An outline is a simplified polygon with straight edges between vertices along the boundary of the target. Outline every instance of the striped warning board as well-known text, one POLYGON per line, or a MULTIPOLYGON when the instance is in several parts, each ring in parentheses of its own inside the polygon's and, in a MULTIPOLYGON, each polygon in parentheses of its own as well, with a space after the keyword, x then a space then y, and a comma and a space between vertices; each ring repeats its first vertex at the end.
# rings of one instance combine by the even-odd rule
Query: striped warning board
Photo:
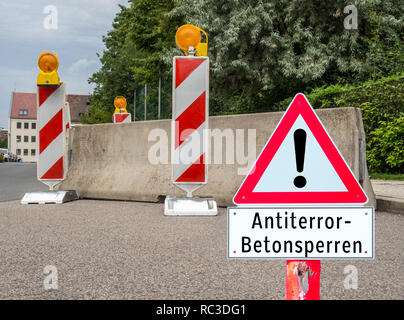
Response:
POLYGON ((285 300, 320 300, 320 284, 321 264, 320 260, 288 260, 286 270, 286 295, 285 300))
POLYGON ((180 56, 182 57, 174 57, 173 66, 173 93, 172 156, 172 170, 173 182, 177 184, 203 184, 207 183, 207 170, 206 159, 208 143, 207 143, 209 87, 209 57, 180 56))
POLYGON ((131 122, 131 114, 129 113, 114 113, 113 116, 113 122, 116 123, 124 123, 131 122))
POLYGON ((65 124, 64 119, 65 97, 65 84, 58 86, 38 86, 37 102, 38 108, 38 120, 39 142, 39 154, 37 168, 37 176, 39 181, 55 181, 64 179, 64 163, 63 159, 65 150, 65 124))
POLYGON ((71 123, 70 110, 70 106, 68 102, 65 102, 65 109, 64 113, 65 117, 64 120, 65 118, 66 130, 67 130, 71 128, 71 123))
POLYGON ((70 132, 69 129, 72 128, 71 121, 70 110, 70 106, 68 102, 65 102, 64 115, 64 121, 66 130, 65 134, 65 138, 64 165, 66 175, 70 166, 71 160, 72 151, 69 147, 69 136, 70 132))

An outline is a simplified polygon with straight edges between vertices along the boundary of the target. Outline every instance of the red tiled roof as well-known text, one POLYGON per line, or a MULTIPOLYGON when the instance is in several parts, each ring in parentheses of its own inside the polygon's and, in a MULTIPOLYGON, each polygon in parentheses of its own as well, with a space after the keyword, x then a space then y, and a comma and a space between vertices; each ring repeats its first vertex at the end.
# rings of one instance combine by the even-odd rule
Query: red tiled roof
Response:
MULTIPOLYGON (((37 107, 36 109, 37 101, 36 94, 34 93, 13 92, 12 97, 12 105, 10 114, 10 118, 17 119, 37 119, 37 107), (21 115, 19 110, 26 110, 28 111, 26 115, 21 115)), ((67 94, 66 97, 66 101, 69 102, 71 116, 71 120, 74 124, 80 122, 80 114, 88 112, 88 95, 79 95, 67 94)))
POLYGON ((37 119, 37 110, 36 106, 37 102, 35 93, 31 93, 13 92, 12 97, 12 105, 10 114, 10 118, 17 119, 37 119), (20 109, 28 111, 27 115, 20 115, 19 112, 20 109))
POLYGON ((88 111, 88 104, 89 100, 88 95, 76 95, 70 94, 66 96, 66 100, 69 104, 70 108, 70 112, 71 122, 75 123, 79 123, 80 121, 80 115, 83 113, 87 113, 88 111))

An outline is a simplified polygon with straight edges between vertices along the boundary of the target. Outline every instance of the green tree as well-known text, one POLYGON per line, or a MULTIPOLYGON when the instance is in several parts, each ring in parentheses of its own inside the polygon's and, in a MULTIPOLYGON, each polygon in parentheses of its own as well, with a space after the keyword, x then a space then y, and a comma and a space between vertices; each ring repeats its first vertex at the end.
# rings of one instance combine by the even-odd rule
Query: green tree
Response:
POLYGON ((173 0, 129 0, 129 7, 120 6, 121 10, 115 17, 112 30, 102 39, 106 48, 100 58, 102 65, 101 69, 90 78, 89 82, 96 85, 93 93, 90 98, 89 113, 83 116, 82 122, 87 123, 112 122, 113 102, 115 96, 121 95, 126 97, 128 102, 128 111, 133 114, 134 91, 139 89, 146 83, 154 83, 161 77, 165 79, 170 75, 170 66, 164 63, 161 57, 165 48, 175 46, 174 36, 177 28, 183 23, 182 17, 170 17, 166 14, 171 11, 175 5, 173 0))
POLYGON ((176 30, 183 24, 183 18, 181 14, 177 18, 173 18, 167 15, 175 6, 174 0, 133 0, 131 9, 134 22, 129 33, 129 39, 141 53, 135 59, 135 64, 133 67, 135 79, 139 80, 141 84, 151 83, 156 81, 161 77, 166 77, 171 75, 171 64, 166 64, 162 59, 165 49, 175 47, 175 42, 174 38, 176 30))
POLYGON ((100 58, 102 65, 101 69, 97 72, 89 79, 89 83, 93 83, 96 85, 93 93, 90 98, 90 102, 89 113, 83 116, 82 122, 86 123, 112 122, 113 104, 115 96, 121 95, 126 97, 129 103, 137 84, 134 80, 131 65, 133 65, 133 59, 132 44, 127 40, 128 36, 128 30, 131 28, 132 20, 130 9, 120 5, 121 10, 114 19, 113 28, 103 39, 106 49, 101 56, 97 54, 100 58))
MULTIPOLYGON (((266 111, 273 110, 276 103, 301 91, 309 91, 315 88, 337 83, 346 84, 357 84, 370 78, 375 79, 403 71, 404 47, 403 43, 404 25, 404 0, 229 0, 130 0, 128 8, 122 7, 115 19, 112 29, 104 39, 106 49, 101 58, 102 68, 89 79, 96 87, 91 98, 90 114, 85 117, 85 122, 106 122, 111 120, 113 98, 118 94, 128 97, 129 111, 133 111, 133 91, 146 83, 154 85, 160 76, 167 84, 171 75, 172 57, 183 53, 175 47, 174 36, 177 28, 184 23, 191 23, 204 29, 209 35, 209 47, 208 54, 211 60, 210 79, 211 88, 210 101, 211 114, 221 114, 266 111), (358 12, 358 29, 345 29, 344 22, 347 16, 343 9, 348 5, 356 5, 358 12)), ((164 99, 170 100, 170 85, 165 85, 164 99)))
POLYGON ((0 138, 0 148, 2 148, 7 149, 8 147, 8 138, 6 137, 4 138, 0 138))
MULTIPOLYGON (((169 13, 173 16, 185 14, 186 22, 202 27, 209 35, 209 56, 211 60, 211 71, 212 97, 251 96, 253 100, 244 107, 244 111, 253 111, 261 105, 267 110, 272 103, 283 99, 297 92, 328 84, 368 79, 374 69, 374 62, 382 69, 385 64, 383 58, 389 55, 378 54, 377 59, 369 59, 375 53, 372 43, 377 42, 377 47, 384 52, 391 46, 397 46, 394 52, 403 52, 404 4, 402 0, 254 0, 245 1, 233 0, 178 0, 179 6, 169 13), (354 4, 358 10, 358 29, 345 29, 344 20, 347 15, 343 11, 345 6, 354 4)), ((385 70, 384 75, 393 70, 402 69, 402 62, 396 61, 395 66, 385 70)), ((165 61, 169 63, 170 57, 165 61)))
MULTIPOLYGON (((380 12, 383 10, 375 6, 369 9, 369 36, 366 40, 369 49, 366 56, 366 63, 364 66, 365 71, 371 73, 371 78, 374 80, 385 76, 403 71, 404 62, 403 27, 403 19, 397 21, 390 16, 386 16, 380 12), (395 29, 401 30, 401 33, 397 33, 395 29)), ((400 10, 404 10, 404 6, 402 5, 400 10)))

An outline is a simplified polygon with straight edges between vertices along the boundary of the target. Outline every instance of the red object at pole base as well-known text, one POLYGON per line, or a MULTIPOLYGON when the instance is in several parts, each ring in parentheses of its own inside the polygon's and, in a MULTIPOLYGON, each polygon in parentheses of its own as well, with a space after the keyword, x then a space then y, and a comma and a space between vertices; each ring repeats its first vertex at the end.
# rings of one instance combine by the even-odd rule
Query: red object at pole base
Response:
POLYGON ((286 295, 285 300, 320 300, 320 281, 321 265, 320 260, 288 260, 286 266, 286 295))

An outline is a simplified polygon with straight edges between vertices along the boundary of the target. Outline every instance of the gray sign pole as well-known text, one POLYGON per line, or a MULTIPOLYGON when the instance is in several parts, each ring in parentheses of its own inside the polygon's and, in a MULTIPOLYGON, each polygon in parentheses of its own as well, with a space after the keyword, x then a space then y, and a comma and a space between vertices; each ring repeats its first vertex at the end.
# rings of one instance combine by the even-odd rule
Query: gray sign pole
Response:
POLYGON ((147 118, 147 84, 145 84, 144 102, 144 120, 148 119, 147 118))
POLYGON ((134 106, 133 119, 134 123, 136 120, 136 103, 137 93, 135 88, 134 93, 134 106))
POLYGON ((159 79, 158 95, 158 119, 160 119, 161 113, 161 76, 159 79))

